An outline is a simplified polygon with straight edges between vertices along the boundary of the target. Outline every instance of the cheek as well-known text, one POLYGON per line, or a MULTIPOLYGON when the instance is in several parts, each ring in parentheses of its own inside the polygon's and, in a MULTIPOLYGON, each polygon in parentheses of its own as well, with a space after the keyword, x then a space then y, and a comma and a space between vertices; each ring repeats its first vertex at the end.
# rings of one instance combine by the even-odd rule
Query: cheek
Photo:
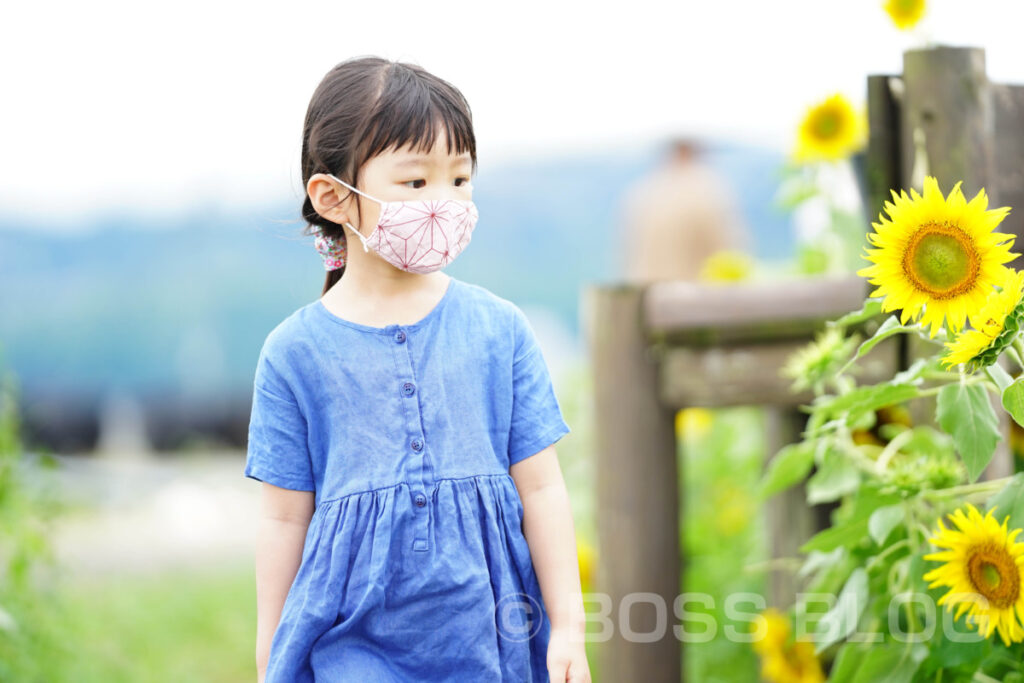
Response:
POLYGON ((359 221, 362 232, 367 233, 376 226, 379 221, 381 210, 380 205, 373 201, 365 198, 361 198, 359 207, 360 213, 359 221))

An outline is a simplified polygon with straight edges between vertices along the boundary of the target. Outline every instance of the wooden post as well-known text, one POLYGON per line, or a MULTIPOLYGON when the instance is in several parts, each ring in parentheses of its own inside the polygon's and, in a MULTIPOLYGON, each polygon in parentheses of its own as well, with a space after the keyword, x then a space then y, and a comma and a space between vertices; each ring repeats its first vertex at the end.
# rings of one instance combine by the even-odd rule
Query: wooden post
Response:
MULTIPOLYGON (((828 519, 823 522, 818 515, 810 514, 805 483, 800 484, 773 496, 765 504, 765 530, 769 546, 768 550, 771 559, 799 557, 799 548, 819 530, 828 526, 828 519)), ((764 410, 766 446, 767 452, 766 467, 783 446, 799 441, 807 420, 806 414, 784 405, 765 405, 764 410)), ((768 582, 767 597, 768 605, 784 611, 792 605, 801 586, 793 571, 780 568, 771 572, 768 582)))
POLYGON ((992 94, 985 71, 984 49, 940 46, 931 48, 909 50, 904 53, 903 66, 904 93, 900 119, 901 157, 901 177, 904 188, 922 189, 923 174, 935 176, 944 192, 948 192, 956 181, 963 181, 962 190, 969 199, 981 188, 990 185, 993 155, 995 124, 992 94))
MULTIPOLYGON (((995 111, 995 132, 998 143, 994 161, 995 167, 993 185, 990 189, 990 207, 1011 206, 1011 212, 998 227, 998 231, 1017 235, 1014 252, 1022 253, 1024 246, 1024 165, 1021 161, 1024 157, 1024 85, 1000 85, 992 84, 992 94, 995 111)), ((1023 267, 1019 258, 1008 265, 1019 269, 1023 267)))
POLYGON ((675 634, 674 601, 681 591, 681 562, 679 522, 680 501, 676 457, 675 410, 658 401, 657 364, 650 354, 641 316, 642 286, 625 285, 618 287, 590 287, 583 292, 590 359, 594 374, 594 397, 598 538, 602 560, 596 572, 597 587, 611 599, 612 638, 601 646, 603 680, 679 683, 682 676, 682 644, 675 634), (663 604, 656 607, 643 593, 654 594, 663 604))
MULTIPOLYGON (((935 176, 943 192, 948 193, 957 181, 963 181, 961 189, 968 200, 984 187, 997 194, 1011 190, 1009 185, 995 184, 995 154, 996 110, 1001 111, 1004 122, 1014 116, 1015 102, 997 108, 993 101, 993 89, 986 76, 984 49, 940 46, 906 51, 904 55, 904 94, 900 108, 901 162, 902 188, 921 190, 923 175, 935 176)), ((991 463, 980 476, 983 481, 1013 470, 1012 453, 1009 447, 1009 422, 999 409, 1002 438, 998 443, 991 463)), ((915 423, 935 425, 934 398, 910 400, 908 407, 915 423)), ((913 363, 917 358, 935 353, 937 347, 912 335, 906 337, 906 364, 913 363)), ((1019 160, 1012 158, 999 163, 1016 168, 1019 160)), ((1007 140, 1005 144, 1012 146, 1020 142, 1007 140)))
MULTIPOLYGON (((867 82, 868 100, 868 123, 870 133, 867 148, 864 173, 867 189, 867 205, 864 210, 869 222, 877 222, 879 213, 883 211, 885 202, 892 200, 891 189, 900 190, 900 119, 899 100, 903 87, 902 79, 898 76, 884 75, 870 75, 867 82)), ((870 225, 866 225, 864 229, 870 231, 870 225)))

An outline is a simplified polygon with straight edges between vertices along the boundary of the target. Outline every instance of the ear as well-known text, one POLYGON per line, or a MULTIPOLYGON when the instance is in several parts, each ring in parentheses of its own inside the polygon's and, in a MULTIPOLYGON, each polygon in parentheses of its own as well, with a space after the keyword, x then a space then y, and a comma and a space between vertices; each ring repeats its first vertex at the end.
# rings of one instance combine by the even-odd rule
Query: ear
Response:
POLYGON ((321 216, 339 225, 349 221, 349 212, 351 211, 354 194, 331 179, 326 173, 316 173, 311 176, 306 186, 306 191, 316 212, 321 216))

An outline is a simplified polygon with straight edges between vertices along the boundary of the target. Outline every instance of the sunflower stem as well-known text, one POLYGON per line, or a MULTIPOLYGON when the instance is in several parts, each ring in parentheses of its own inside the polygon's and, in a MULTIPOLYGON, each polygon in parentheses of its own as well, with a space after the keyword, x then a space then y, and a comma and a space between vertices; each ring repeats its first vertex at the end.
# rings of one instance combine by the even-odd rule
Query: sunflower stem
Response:
POLYGON ((948 381, 959 380, 959 373, 931 371, 927 371, 920 375, 923 379, 942 380, 948 381))
POLYGON ((867 564, 867 569, 870 570, 882 563, 890 554, 909 545, 908 539, 901 539, 901 540, 891 545, 883 551, 869 560, 867 564))
MULTIPOLYGON (((915 507, 911 501, 904 501, 904 514, 907 536, 911 551, 911 557, 916 556, 920 550, 920 545, 917 533, 917 522, 915 514, 915 507)), ((913 601, 908 600, 904 603, 906 608, 909 627, 911 632, 915 633, 919 632, 920 628, 916 613, 913 608, 913 601)), ((909 581, 909 571, 907 579, 909 581)))
POLYGON ((924 491, 919 495, 926 500, 951 498, 969 494, 986 492, 1000 489, 1008 483, 1013 477, 1004 477, 976 483, 926 491, 924 491))
POLYGON ((1024 368, 1024 343, 1019 335, 1015 335, 1011 345, 1017 355, 1016 359, 1018 366, 1024 368))
POLYGON ((973 674, 972 680, 981 683, 1001 683, 996 679, 991 677, 979 671, 978 671, 973 674))
POLYGON ((896 453, 906 442, 911 440, 915 435, 915 431, 909 429, 897 435, 885 446, 875 462, 876 473, 880 477, 884 475, 889 463, 896 453))
MULTIPOLYGON (((975 384, 987 384, 990 386, 995 386, 983 376, 979 375, 972 377, 966 374, 959 377, 959 381, 963 386, 967 386, 975 384)), ((929 396, 938 394, 942 390, 943 386, 934 386, 920 391, 918 396, 929 396)))
POLYGON ((743 568, 743 572, 748 574, 759 572, 766 570, 783 570, 796 572, 801 568, 805 560, 799 557, 779 557, 758 562, 746 564, 743 568))
POLYGON ((1024 367, 1024 362, 1022 362, 1022 354, 1016 339, 1011 345, 1006 347, 1005 350, 1016 363, 1020 367, 1024 367))

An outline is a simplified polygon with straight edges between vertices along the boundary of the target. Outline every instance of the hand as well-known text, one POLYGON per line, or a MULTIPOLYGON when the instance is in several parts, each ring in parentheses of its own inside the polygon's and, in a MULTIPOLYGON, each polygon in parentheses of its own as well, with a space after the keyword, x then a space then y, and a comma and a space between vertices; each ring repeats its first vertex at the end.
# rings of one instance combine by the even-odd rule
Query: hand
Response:
POLYGON ((547 666, 551 683, 592 683, 588 662, 586 657, 584 635, 577 630, 562 628, 552 628, 547 653, 547 666))

